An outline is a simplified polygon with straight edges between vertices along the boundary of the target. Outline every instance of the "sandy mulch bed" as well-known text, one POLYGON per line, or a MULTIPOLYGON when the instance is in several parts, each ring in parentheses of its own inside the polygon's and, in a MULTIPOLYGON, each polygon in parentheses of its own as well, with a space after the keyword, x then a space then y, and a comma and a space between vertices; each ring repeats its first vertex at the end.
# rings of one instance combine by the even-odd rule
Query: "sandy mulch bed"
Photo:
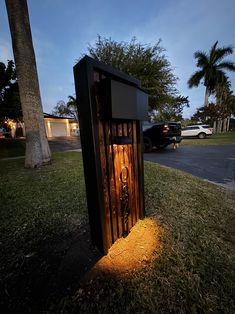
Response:
POLYGON ((131 275, 135 272, 145 267, 153 261, 160 254, 161 248, 161 237, 162 231, 160 227, 153 219, 147 218, 146 219, 138 221, 129 234, 126 238, 121 238, 117 240, 114 244, 109 250, 108 254, 102 257, 85 276, 82 281, 86 281, 97 276, 101 273, 124 277, 131 275))

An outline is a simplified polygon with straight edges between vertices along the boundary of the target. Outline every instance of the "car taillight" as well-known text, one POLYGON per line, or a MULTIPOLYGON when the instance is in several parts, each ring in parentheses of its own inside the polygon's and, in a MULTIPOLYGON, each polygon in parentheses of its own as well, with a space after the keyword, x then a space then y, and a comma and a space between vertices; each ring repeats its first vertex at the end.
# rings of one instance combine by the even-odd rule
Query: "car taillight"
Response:
POLYGON ((161 131, 163 132, 161 133, 167 133, 169 131, 169 127, 166 125, 164 125, 161 131))

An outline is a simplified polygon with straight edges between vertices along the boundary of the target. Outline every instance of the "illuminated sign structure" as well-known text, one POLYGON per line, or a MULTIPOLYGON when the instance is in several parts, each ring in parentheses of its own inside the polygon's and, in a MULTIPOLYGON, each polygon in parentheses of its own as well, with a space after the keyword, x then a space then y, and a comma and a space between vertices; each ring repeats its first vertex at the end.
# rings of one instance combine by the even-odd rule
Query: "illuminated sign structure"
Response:
POLYGON ((92 241, 102 253, 106 254, 113 243, 119 238, 127 235, 139 218, 144 218, 144 201, 142 139, 142 129, 141 120, 147 120, 147 112, 148 96, 140 87, 140 81, 85 55, 74 67, 76 94, 78 102, 79 120, 85 178, 88 210, 92 241))

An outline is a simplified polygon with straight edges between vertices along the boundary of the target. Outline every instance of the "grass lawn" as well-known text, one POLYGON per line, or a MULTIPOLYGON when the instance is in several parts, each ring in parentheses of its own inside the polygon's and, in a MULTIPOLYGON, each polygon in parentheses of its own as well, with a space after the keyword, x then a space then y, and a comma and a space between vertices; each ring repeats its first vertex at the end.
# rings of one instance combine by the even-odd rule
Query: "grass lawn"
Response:
POLYGON ((77 152, 54 153, 52 165, 33 170, 23 168, 24 160, 0 161, 1 182, 0 193, 1 202, 0 207, 0 309, 8 306, 8 311, 14 313, 37 313, 35 306, 48 313, 218 313, 235 313, 234 293, 235 289, 235 197, 232 193, 180 171, 147 162, 145 162, 145 199, 147 216, 156 221, 162 230, 162 251, 153 262, 137 272, 130 278, 121 278, 97 277, 82 290, 78 285, 72 290, 63 291, 59 294, 53 293, 56 289, 52 279, 58 275, 63 259, 69 248, 69 240, 74 241, 74 234, 87 220, 83 170, 81 154, 77 152), (39 285, 46 292, 40 303, 41 296, 35 294, 35 285, 39 285), (47 292, 48 282, 52 285, 47 292))
POLYGON ((4 158, 20 156, 24 156, 25 154, 25 140, 23 139, 0 139, 0 158, 4 158))
POLYGON ((218 134, 214 134, 211 136, 204 139, 192 138, 184 138, 181 143, 181 145, 216 145, 231 144, 235 144, 235 131, 230 132, 218 134))

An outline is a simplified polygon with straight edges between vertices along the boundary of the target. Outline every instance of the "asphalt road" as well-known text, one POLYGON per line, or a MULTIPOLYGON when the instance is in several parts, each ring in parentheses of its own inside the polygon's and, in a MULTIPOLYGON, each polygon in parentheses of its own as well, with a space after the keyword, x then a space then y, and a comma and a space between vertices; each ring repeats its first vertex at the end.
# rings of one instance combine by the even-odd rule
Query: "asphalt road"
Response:
POLYGON ((214 183, 221 184, 230 188, 235 189, 235 145, 218 145, 198 146, 180 146, 177 150, 173 150, 171 146, 162 151, 156 150, 150 153, 144 155, 144 159, 150 161, 174 168, 179 169, 214 183))

